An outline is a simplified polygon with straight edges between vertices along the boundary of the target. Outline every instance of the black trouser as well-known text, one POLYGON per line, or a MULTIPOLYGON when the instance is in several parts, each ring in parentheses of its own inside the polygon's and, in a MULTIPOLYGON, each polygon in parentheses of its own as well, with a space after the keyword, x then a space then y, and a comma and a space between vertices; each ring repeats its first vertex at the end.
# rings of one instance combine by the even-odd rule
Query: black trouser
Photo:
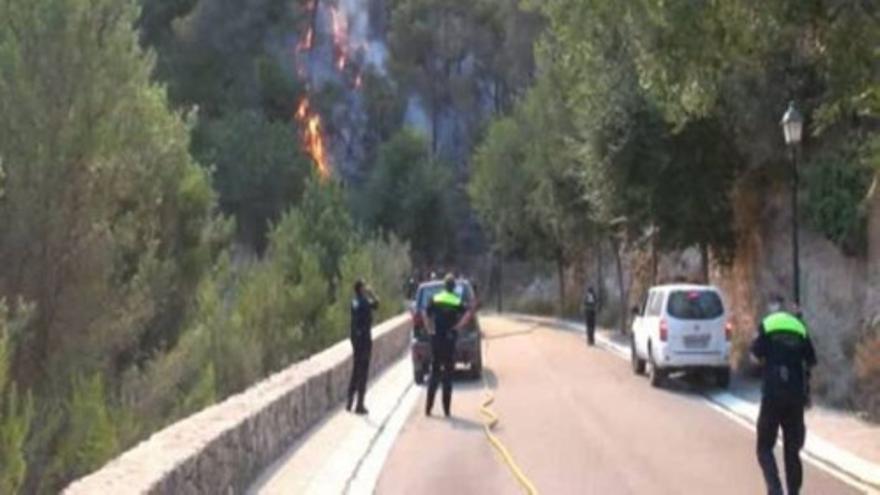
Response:
POLYGON ((590 345, 594 344, 594 340, 596 320, 596 316, 595 311, 591 311, 587 310, 585 314, 586 326, 586 330, 587 340, 590 345))
POLYGON ((783 445, 786 480, 789 495, 798 495, 802 482, 802 466, 799 454, 805 442, 804 405, 802 400, 774 400, 766 397, 762 400, 757 429, 757 457, 763 472, 769 495, 782 495, 782 488, 773 452, 780 426, 783 433, 783 445))
POLYGON ((357 393, 358 398, 357 405, 359 408, 363 407, 371 357, 371 351, 372 343, 370 338, 364 339, 351 339, 353 350, 353 367, 348 392, 348 408, 351 407, 354 397, 357 393))
POLYGON ((432 343, 432 352, 433 356, 432 363, 431 374, 428 386, 428 393, 426 405, 426 411, 429 415, 432 409, 437 388, 439 383, 442 382, 442 396, 444 413, 448 416, 450 412, 452 392, 452 380, 455 367, 454 353, 455 347, 455 340, 446 338, 435 337, 432 343))

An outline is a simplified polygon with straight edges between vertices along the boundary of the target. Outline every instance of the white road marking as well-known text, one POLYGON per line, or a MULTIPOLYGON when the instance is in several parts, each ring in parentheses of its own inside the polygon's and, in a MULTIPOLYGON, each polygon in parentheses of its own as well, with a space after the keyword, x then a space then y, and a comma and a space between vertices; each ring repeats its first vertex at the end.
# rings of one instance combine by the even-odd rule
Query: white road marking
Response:
POLYGON ((326 494, 355 493, 371 493, 391 446, 415 403, 419 389, 413 385, 411 363, 407 356, 402 356, 400 360, 390 366, 368 386, 367 403, 371 413, 367 417, 357 416, 340 408, 331 413, 320 423, 316 425, 294 444, 284 456, 266 470, 247 492, 251 495, 326 494))
POLYGON ((372 494, 375 490, 381 472, 395 442, 417 402, 422 389, 411 382, 405 390, 398 403, 381 429, 372 446, 361 461, 348 486, 347 493, 356 495, 365 494, 372 494))

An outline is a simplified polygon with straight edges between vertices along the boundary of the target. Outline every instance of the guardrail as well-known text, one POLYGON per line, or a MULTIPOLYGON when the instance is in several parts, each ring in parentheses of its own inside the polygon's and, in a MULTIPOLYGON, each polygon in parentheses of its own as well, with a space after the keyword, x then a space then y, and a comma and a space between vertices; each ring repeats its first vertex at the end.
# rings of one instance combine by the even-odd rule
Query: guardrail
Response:
MULTIPOLYGON (((161 430, 95 472, 74 482, 63 491, 64 495, 127 494, 210 494, 243 493, 264 468, 281 456, 296 438, 300 436, 345 398, 352 364, 350 343, 346 339, 330 348, 269 377, 244 391, 161 430)), ((385 368, 406 350, 410 337, 410 321, 408 316, 402 315, 385 322, 373 329, 371 376, 385 368)))

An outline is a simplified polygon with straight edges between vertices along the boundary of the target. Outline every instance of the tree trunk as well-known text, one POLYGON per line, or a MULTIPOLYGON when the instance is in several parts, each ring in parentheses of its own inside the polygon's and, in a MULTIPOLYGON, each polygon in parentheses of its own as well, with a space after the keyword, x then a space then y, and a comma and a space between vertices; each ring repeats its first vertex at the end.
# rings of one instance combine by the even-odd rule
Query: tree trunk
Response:
POLYGON ((651 239, 651 285, 657 285, 658 270, 658 266, 659 262, 658 257, 657 238, 655 232, 651 239))
POLYGON ((565 281, 564 277, 565 268, 564 257, 561 249, 557 249, 556 258, 558 276, 559 292, 559 307, 558 312, 560 316, 564 315, 566 295, 565 292, 565 281))
POLYGON ((504 258, 503 254, 499 254, 497 261, 497 310, 500 314, 503 310, 503 280, 504 262, 504 258))
POLYGON ((709 284, 709 256, 708 247, 706 243, 700 243, 701 267, 701 274, 703 279, 703 283, 709 284))
POLYGON ((612 235, 611 240, 616 267, 619 291, 620 302, 619 315, 619 329, 623 334, 627 333, 626 325, 628 317, 628 303, 627 290, 625 286, 622 262, 622 256, 620 250, 620 242, 612 235))
POLYGON ((601 311, 601 305, 604 303, 606 295, 605 287, 604 262, 602 238, 597 236, 598 238, 596 243, 597 257, 596 256, 597 264, 597 270, 596 268, 597 276, 596 287, 598 296, 599 306, 596 311, 601 311))

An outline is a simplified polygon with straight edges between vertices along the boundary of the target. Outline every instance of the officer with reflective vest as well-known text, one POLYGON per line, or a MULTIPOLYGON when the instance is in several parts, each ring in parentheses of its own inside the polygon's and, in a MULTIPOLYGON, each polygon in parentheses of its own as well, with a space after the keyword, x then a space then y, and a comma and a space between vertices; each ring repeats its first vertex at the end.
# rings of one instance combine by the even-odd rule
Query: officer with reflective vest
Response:
POLYGON ((452 381, 455 364, 455 345, 458 332, 467 322, 469 313, 467 307, 459 295, 455 293, 456 283, 454 276, 448 274, 444 280, 444 289, 433 297, 427 306, 426 313, 433 324, 432 345, 432 363, 430 380, 428 386, 426 406, 426 415, 430 415, 438 385, 442 383, 442 396, 444 413, 448 418, 450 413, 452 390, 452 381))
MULTIPOLYGON (((786 311, 775 310, 762 321, 757 337, 751 347, 751 352, 763 365, 762 399, 757 427, 757 456, 770 495, 783 495, 782 487, 773 452, 780 427, 783 433, 783 445, 786 480, 789 495, 798 495, 802 482, 802 467, 799 454, 804 444, 806 432, 804 420, 804 411, 808 401, 809 371, 816 363, 815 352, 806 327, 798 317, 786 311)), ((781 308, 781 300, 774 303, 781 308)))

